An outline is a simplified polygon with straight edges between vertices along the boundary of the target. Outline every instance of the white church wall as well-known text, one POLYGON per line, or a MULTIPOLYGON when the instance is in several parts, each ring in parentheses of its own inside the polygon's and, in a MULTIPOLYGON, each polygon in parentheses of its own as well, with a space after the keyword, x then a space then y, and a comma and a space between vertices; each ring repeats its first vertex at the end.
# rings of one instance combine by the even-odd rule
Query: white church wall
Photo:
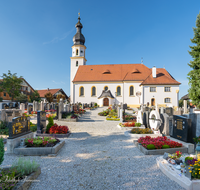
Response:
POLYGON ((125 82, 124 85, 124 103, 127 103, 128 106, 133 108, 135 107, 139 107, 141 102, 141 98, 140 97, 140 102, 139 104, 139 99, 136 95, 136 91, 137 93, 138 91, 142 93, 142 90, 140 86, 138 86, 142 83, 140 82, 141 83, 137 82, 136 83, 130 82, 125 82), (134 88, 134 94, 132 95, 130 95, 130 86, 133 86, 134 88))
POLYGON ((167 106, 174 105, 172 106, 177 107, 178 105, 178 98, 179 86, 177 85, 157 85, 159 86, 154 85, 150 85, 148 86, 144 86, 144 104, 147 104, 148 101, 151 106, 151 99, 154 98, 155 100, 155 105, 158 104, 160 106, 167 106), (150 87, 156 87, 156 92, 150 92, 150 87), (169 92, 165 92, 165 87, 171 87, 171 91, 169 92), (165 103, 165 98, 170 98, 170 102, 169 103, 165 103))
MULTIPOLYGON (((89 103, 94 102, 98 103, 99 101, 98 97, 102 94, 102 90, 103 91, 105 86, 108 86, 108 91, 109 89, 114 97, 115 97, 115 94, 117 86, 120 86, 121 88, 121 93, 122 95, 123 91, 123 83, 78 83, 80 84, 75 84, 75 95, 74 93, 75 98, 75 102, 89 103), (84 96, 79 96, 79 90, 82 85, 84 88, 84 96), (96 88, 96 96, 91 96, 91 90, 94 85, 96 88)), ((116 97, 116 103, 120 103, 123 102, 123 96, 121 95, 116 97)), ((113 102, 111 101, 109 101, 109 105, 112 105, 113 102)), ((103 104, 99 106, 103 106, 103 104)), ((113 100, 114 102, 114 99, 113 100)))

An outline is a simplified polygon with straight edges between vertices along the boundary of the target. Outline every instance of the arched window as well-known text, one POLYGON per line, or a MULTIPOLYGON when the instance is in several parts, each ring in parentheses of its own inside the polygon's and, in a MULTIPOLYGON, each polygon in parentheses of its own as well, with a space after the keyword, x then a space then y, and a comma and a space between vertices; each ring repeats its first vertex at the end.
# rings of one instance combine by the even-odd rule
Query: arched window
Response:
POLYGON ((134 95, 134 87, 132 86, 130 86, 129 91, 129 95, 132 96, 134 95))
POLYGON ((93 86, 91 90, 91 96, 96 96, 96 87, 93 86))
POLYGON ((76 68, 78 65, 78 61, 76 61, 76 68))
POLYGON ((76 55, 78 55, 78 49, 76 49, 76 55))
POLYGON ((171 103, 171 99, 169 98, 165 98, 164 101, 166 103, 171 103))
POLYGON ((82 85, 79 90, 79 96, 84 96, 84 87, 82 85))
POLYGON ((104 89, 106 92, 108 90, 108 86, 105 86, 104 89))
POLYGON ((117 88, 117 96, 121 96, 121 87, 119 85, 117 88))

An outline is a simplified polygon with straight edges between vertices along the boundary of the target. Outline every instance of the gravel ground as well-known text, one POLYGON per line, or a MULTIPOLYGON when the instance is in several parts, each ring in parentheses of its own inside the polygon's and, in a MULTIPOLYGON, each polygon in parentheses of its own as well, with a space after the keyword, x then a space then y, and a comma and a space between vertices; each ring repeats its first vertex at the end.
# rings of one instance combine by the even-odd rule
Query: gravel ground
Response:
MULTIPOLYGON (((124 131, 116 127, 118 122, 113 122, 105 121, 105 118, 97 115, 103 108, 98 108, 97 110, 89 111, 80 119, 80 122, 74 123, 56 122, 59 124, 63 124, 68 125, 72 133, 70 137, 65 139, 65 144, 59 153, 57 157, 38 157, 27 156, 28 158, 36 160, 40 165, 42 171, 38 179, 41 182, 36 182, 31 185, 30 190, 36 190, 45 189, 49 190, 60 189, 74 190, 78 189, 82 190, 95 189, 102 190, 106 189, 111 190, 125 189, 142 190, 144 189, 149 190, 159 189, 157 190, 179 190, 184 189, 175 182, 171 180, 160 171, 156 164, 156 156, 145 156, 137 149, 133 143, 133 139, 124 136, 124 131)), ((20 156, 9 154, 5 154, 5 159, 2 166, 9 166, 20 156)))

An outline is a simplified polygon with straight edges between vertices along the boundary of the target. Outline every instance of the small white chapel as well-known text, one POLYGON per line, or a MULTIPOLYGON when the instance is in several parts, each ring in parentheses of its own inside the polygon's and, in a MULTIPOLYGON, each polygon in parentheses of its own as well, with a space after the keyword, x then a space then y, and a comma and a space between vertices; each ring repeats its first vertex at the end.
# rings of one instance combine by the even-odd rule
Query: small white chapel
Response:
POLYGON ((180 83, 173 78, 166 69, 162 68, 155 68, 157 67, 149 68, 142 63, 136 64, 124 64, 90 65, 86 65, 85 50, 86 52, 85 39, 81 31, 83 27, 80 21, 80 15, 78 16, 78 22, 75 26, 77 31, 73 38, 72 54, 71 61, 70 84, 70 95, 71 103, 75 103, 79 102, 84 103, 89 103, 93 102, 97 103, 100 107, 105 106, 109 106, 121 103, 126 104, 130 107, 140 107, 141 104, 146 105, 154 106, 171 107, 177 108, 179 99, 179 87, 180 83))

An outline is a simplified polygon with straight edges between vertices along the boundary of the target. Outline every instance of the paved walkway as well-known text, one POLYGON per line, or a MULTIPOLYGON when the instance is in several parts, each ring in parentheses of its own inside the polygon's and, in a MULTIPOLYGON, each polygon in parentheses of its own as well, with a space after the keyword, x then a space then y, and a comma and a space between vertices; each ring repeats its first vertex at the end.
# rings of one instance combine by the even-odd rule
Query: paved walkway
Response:
MULTIPOLYGON (((164 175, 159 169, 156 164, 156 156, 145 156, 137 149, 133 143, 133 139, 124 136, 124 132, 116 127, 117 122, 108 122, 102 117, 96 114, 102 110, 102 108, 98 108, 97 110, 89 111, 81 118, 81 122, 74 123, 56 122, 59 124, 67 124, 72 132, 71 136, 65 140, 65 145, 60 151, 57 157, 30 157, 31 160, 35 160, 40 164, 42 171, 41 175, 38 178, 39 182, 32 184, 30 189, 32 190, 36 189, 41 190, 45 189, 49 190, 53 189, 62 190, 74 190, 78 189, 82 190, 95 189, 101 190, 134 189, 132 190, 141 189, 152 190, 156 189, 165 190, 174 189, 172 190, 182 189, 179 185, 164 175)), ((11 165, 19 156, 6 154, 3 166, 11 165)))

